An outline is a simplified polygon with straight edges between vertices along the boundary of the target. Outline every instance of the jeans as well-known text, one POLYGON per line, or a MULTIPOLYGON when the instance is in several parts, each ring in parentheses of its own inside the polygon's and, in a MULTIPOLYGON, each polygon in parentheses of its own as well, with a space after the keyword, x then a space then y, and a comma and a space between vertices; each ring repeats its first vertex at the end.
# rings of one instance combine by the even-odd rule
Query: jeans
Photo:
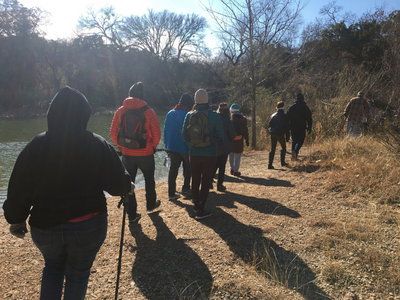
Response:
POLYGON ((177 178, 180 165, 183 163, 183 167, 184 183, 182 189, 186 190, 190 189, 191 169, 190 167, 189 156, 190 155, 176 152, 170 152, 171 164, 168 176, 168 195, 170 196, 174 196, 176 191, 176 178, 177 178))
POLYGON ((107 214, 103 213, 90 219, 79 222, 68 222, 52 228, 46 229, 39 229, 31 226, 31 232, 32 240, 41 252, 45 261, 45 266, 43 270, 42 278, 40 300, 56 300, 61 299, 62 295, 64 277, 65 275, 65 281, 64 300, 83 300, 85 297, 91 268, 96 255, 104 241, 107 233, 107 214))
POLYGON ((351 121, 347 121, 346 126, 346 135, 349 136, 353 136, 353 137, 357 136, 360 132, 362 124, 360 123, 353 122, 351 121))
POLYGON ((216 167, 215 168, 214 174, 213 178, 215 175, 217 170, 219 170, 218 175, 218 180, 217 184, 219 185, 223 185, 227 159, 228 159, 228 154, 224 155, 222 155, 217 157, 216 167))
MULTIPOLYGON (((155 166, 154 154, 147 156, 132 156, 122 155, 122 162, 130 175, 133 182, 134 182, 139 168, 143 174, 145 182, 146 200, 146 206, 149 211, 154 208, 156 201, 155 178, 154 180, 155 166)), ((133 219, 136 215, 137 209, 137 203, 135 193, 133 195, 129 195, 128 202, 127 212, 129 217, 133 219)))
POLYGON ((238 172, 240 166, 241 158, 241 154, 243 153, 230 153, 229 155, 229 159, 230 167, 233 171, 238 172))
POLYGON ((214 173, 217 157, 199 156, 190 156, 190 162, 192 173, 192 196, 195 208, 197 210, 203 211, 205 204, 207 200, 212 181, 212 177, 214 173), (201 185, 201 192, 200 189, 200 183, 201 185))
POLYGON ((305 138, 305 130, 299 130, 301 131, 295 130, 291 130, 292 140, 292 152, 294 152, 298 154, 304 142, 305 138))

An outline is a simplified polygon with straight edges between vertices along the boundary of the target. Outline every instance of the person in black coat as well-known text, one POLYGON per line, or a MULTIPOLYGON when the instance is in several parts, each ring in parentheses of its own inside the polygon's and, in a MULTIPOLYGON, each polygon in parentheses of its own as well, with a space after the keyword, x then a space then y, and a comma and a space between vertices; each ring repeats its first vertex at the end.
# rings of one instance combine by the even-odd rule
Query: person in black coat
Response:
POLYGON ((277 103, 277 112, 271 115, 268 125, 268 131, 271 136, 271 150, 269 154, 269 160, 268 169, 274 169, 273 164, 277 144, 278 140, 282 148, 281 153, 281 166, 286 166, 285 160, 286 150, 286 142, 288 142, 290 137, 289 120, 287 116, 284 112, 284 103, 281 101, 277 103))
POLYGON ((226 187, 223 185, 224 181, 224 177, 228 156, 231 152, 231 142, 236 138, 236 132, 234 124, 230 118, 230 114, 229 107, 227 103, 220 103, 217 113, 218 113, 221 119, 223 125, 224 131, 224 139, 218 154, 214 175, 213 178, 219 169, 218 175, 217 190, 220 191, 225 191, 226 187))
POLYGON ((310 110, 306 104, 304 100, 304 94, 298 93, 296 97, 297 99, 293 105, 288 108, 287 115, 289 118, 290 128, 292 139, 292 160, 297 160, 298 153, 303 144, 305 139, 306 132, 307 130, 310 135, 312 131, 312 114, 310 110))
POLYGON ((107 230, 107 212, 105 191, 114 196, 122 196, 134 189, 130 178, 113 147, 102 137, 86 130, 91 112, 91 108, 85 96, 75 89, 65 86, 54 97, 47 112, 48 130, 34 137, 20 153, 13 169, 8 186, 7 198, 3 205, 4 216, 10 225, 10 233, 19 238, 23 238, 27 232, 26 220, 29 219, 32 240, 44 256, 45 266, 42 274, 40 299, 62 299, 64 278, 65 277, 64 299, 84 299, 86 292, 91 267, 98 251, 106 238, 107 230))

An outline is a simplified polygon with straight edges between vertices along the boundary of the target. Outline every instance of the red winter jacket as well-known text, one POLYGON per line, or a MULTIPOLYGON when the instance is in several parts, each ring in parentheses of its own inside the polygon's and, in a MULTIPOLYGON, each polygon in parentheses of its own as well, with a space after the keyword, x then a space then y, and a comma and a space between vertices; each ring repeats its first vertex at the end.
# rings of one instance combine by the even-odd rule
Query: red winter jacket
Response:
POLYGON ((145 128, 147 132, 147 141, 146 148, 140 149, 133 149, 122 147, 118 144, 118 134, 120 130, 121 117, 127 110, 132 109, 138 109, 148 104, 144 101, 137 98, 129 97, 124 100, 123 104, 115 113, 112 122, 110 131, 111 137, 113 141, 118 148, 122 148, 122 154, 130 156, 146 156, 150 155, 154 153, 154 148, 156 148, 160 140, 161 136, 161 132, 159 122, 155 113, 153 109, 149 108, 144 112, 146 119, 145 128))

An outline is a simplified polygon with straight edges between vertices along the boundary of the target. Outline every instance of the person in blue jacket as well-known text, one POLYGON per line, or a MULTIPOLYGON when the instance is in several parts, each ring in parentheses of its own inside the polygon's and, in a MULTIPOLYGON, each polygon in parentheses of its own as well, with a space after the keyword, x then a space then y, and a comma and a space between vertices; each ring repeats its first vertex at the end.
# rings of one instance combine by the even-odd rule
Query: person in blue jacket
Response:
POLYGON ((192 96, 185 92, 181 97, 178 104, 171 110, 167 114, 164 125, 164 143, 171 160, 171 164, 168 176, 168 192, 169 200, 173 200, 179 197, 176 193, 176 180, 181 163, 183 163, 183 171, 184 181, 181 192, 184 196, 191 196, 190 182, 191 178, 191 172, 189 158, 189 154, 188 154, 190 145, 184 142, 181 131, 183 126, 183 123, 187 113, 193 108, 194 102, 192 96))
MULTIPOLYGON (((192 197, 194 205, 194 210, 196 214, 195 219, 200 220, 211 216, 211 214, 204 209, 208 196, 211 185, 217 159, 217 154, 216 143, 212 142, 207 146, 199 147, 191 146, 189 150, 189 156, 192 175, 192 197)), ((224 131, 222 122, 220 117, 216 112, 211 110, 208 101, 208 94, 203 88, 196 91, 194 98, 195 104, 191 112, 186 115, 182 131, 184 141, 190 143, 190 137, 188 133, 188 129, 190 122, 190 114, 196 110, 204 112, 208 117, 208 124, 209 136, 213 138, 214 141, 221 140, 221 143, 224 137, 224 131)))

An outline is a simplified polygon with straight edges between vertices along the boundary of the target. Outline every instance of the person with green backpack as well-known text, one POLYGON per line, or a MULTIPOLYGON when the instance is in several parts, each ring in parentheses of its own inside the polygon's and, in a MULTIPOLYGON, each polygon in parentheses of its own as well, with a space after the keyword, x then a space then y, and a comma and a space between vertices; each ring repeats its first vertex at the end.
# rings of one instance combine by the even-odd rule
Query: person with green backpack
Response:
POLYGON ((196 91, 194 98, 195 104, 190 112, 186 115, 182 129, 183 140, 191 145, 189 151, 189 157, 192 174, 192 197, 194 205, 195 219, 200 220, 211 216, 211 214, 204 209, 208 196, 211 185, 217 159, 217 151, 216 146, 218 142, 223 140, 224 136, 224 131, 221 119, 215 111, 212 111, 208 102, 208 94, 203 88, 196 91))

